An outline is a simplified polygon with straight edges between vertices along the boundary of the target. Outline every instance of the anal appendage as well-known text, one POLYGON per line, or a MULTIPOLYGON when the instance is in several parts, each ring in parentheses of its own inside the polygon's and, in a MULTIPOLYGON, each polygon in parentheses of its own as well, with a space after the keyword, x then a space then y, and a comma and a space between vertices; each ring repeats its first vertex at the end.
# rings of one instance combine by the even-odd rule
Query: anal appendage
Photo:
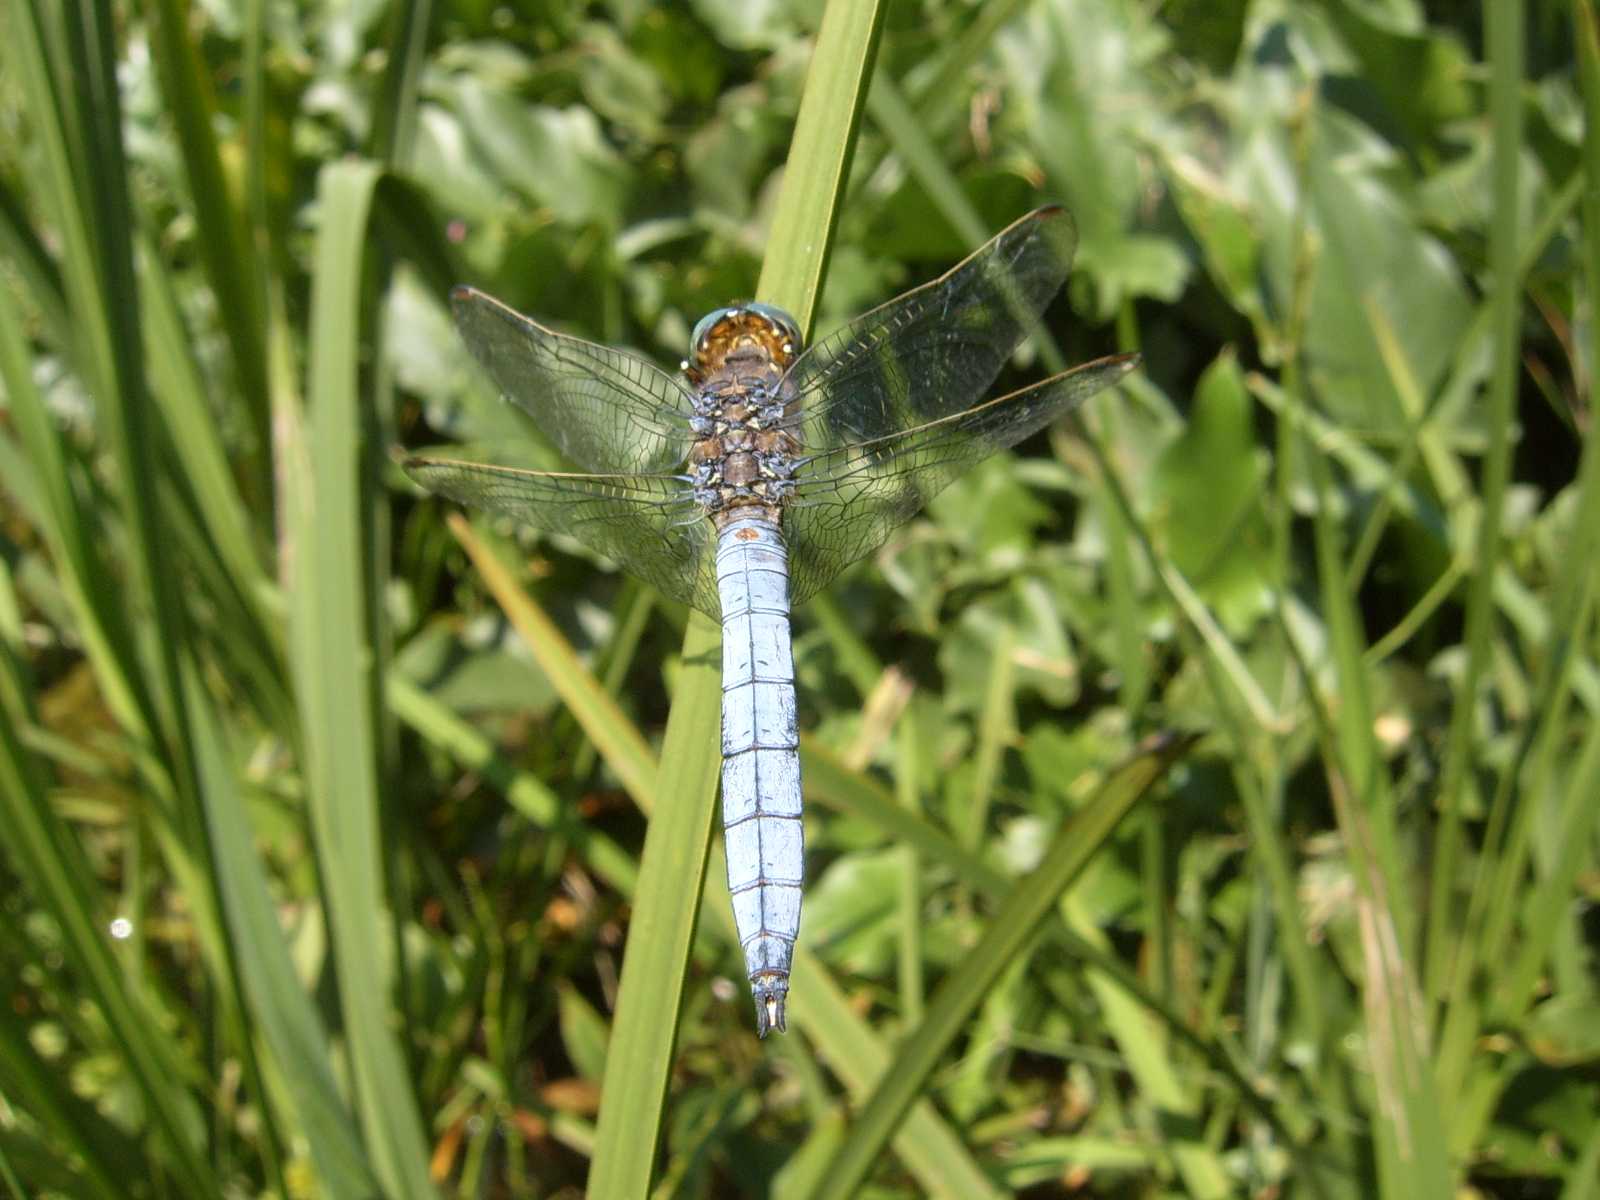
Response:
POLYGON ((754 995, 758 1036, 764 1039, 769 1031, 786 1032, 785 1006, 787 981, 774 979, 755 986, 754 995))

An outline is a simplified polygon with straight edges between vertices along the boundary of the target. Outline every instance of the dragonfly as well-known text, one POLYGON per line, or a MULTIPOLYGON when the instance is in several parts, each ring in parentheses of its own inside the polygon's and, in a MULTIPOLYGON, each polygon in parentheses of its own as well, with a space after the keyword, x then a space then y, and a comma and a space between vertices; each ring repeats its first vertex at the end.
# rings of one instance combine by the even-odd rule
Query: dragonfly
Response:
POLYGON ((995 399, 982 397, 1067 278, 1078 239, 1068 211, 1051 205, 1023 216, 944 275, 872 310, 807 349, 795 318, 775 306, 751 301, 711 311, 692 330, 689 356, 675 376, 636 356, 556 332, 471 287, 454 289, 451 306, 464 341, 500 388, 580 470, 560 473, 426 456, 407 460, 407 474, 432 493, 513 518, 537 530, 568 534, 671 597, 720 621, 722 636, 721 796, 728 888, 755 1006, 757 1032, 782 1031, 804 881, 802 801, 790 612, 888 539, 938 492, 994 452, 1020 443, 1136 367, 1137 354, 1101 358, 995 399))

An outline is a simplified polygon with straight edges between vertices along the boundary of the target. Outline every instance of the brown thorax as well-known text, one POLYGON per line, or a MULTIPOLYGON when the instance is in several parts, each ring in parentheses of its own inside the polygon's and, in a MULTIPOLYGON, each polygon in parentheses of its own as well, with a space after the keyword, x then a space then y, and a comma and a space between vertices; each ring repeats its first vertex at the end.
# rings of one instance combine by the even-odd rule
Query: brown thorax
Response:
POLYGON ((720 527, 736 515, 744 516, 757 507, 765 518, 777 522, 781 504, 792 489, 793 460, 801 447, 783 425, 788 400, 784 377, 799 349, 799 338, 788 315, 764 306, 743 306, 716 311, 697 326, 692 359, 684 364, 684 372, 696 390, 694 428, 699 437, 689 453, 697 498, 720 527))

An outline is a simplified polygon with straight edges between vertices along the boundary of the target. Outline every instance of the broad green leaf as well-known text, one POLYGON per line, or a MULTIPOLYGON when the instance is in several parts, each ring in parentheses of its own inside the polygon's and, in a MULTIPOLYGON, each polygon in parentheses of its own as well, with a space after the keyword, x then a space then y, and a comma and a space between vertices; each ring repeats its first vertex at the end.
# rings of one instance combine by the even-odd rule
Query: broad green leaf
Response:
POLYGON ((1209 368, 1198 384, 1189 421, 1182 435, 1166 447, 1156 463, 1151 482, 1152 524, 1169 558, 1235 633, 1241 633, 1266 610, 1272 569, 1263 504, 1268 464, 1256 446, 1252 424, 1254 411, 1236 360, 1227 354, 1209 368))

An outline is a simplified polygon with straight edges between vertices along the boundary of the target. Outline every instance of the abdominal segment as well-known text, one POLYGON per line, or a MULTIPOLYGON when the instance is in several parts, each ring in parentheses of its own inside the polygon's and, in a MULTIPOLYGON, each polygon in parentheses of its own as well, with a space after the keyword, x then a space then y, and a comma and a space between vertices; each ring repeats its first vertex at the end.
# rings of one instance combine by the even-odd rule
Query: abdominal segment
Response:
POLYGON ((785 1028, 784 1006, 795 938, 798 932, 803 878, 803 842, 797 727, 789 621, 787 556, 777 524, 755 513, 726 521, 719 533, 717 571, 722 611, 723 642, 722 795, 728 880, 738 932, 756 1004, 758 1033, 785 1028))

